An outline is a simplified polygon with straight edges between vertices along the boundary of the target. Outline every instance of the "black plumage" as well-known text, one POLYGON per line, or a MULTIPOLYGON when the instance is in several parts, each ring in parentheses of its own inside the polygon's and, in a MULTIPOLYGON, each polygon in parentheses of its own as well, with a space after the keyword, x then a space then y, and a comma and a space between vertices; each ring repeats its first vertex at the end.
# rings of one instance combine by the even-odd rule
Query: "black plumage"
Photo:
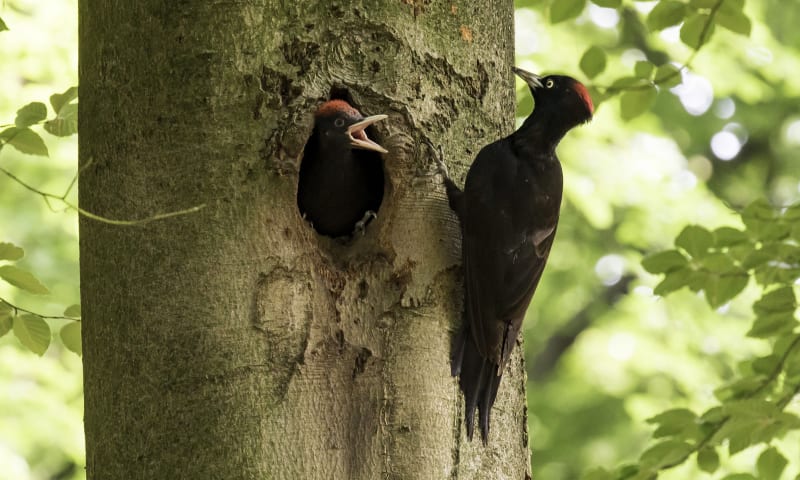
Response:
POLYGON ((513 69, 530 86, 536 107, 520 128, 509 136, 486 146, 479 152, 468 173, 463 192, 449 179, 442 164, 448 198, 461 223, 465 297, 463 326, 453 345, 451 369, 452 376, 459 376, 459 383, 465 397, 467 435, 471 440, 474 430, 474 410, 478 407, 480 429, 484 444, 488 439, 490 416, 503 371, 513 349, 528 306, 540 279, 556 233, 563 187, 562 170, 555 152, 556 146, 570 129, 591 119, 593 112, 591 99, 584 85, 569 77, 556 75, 543 78, 520 69, 513 69))
POLYGON ((370 216, 375 216, 381 203, 384 189, 384 178, 381 154, 388 151, 368 138, 365 129, 376 122, 385 119, 387 115, 376 115, 364 118, 359 111, 343 100, 332 100, 325 103, 316 111, 314 129, 305 147, 299 174, 297 199, 300 212, 320 234, 335 237, 350 236, 356 229, 363 228, 370 216))

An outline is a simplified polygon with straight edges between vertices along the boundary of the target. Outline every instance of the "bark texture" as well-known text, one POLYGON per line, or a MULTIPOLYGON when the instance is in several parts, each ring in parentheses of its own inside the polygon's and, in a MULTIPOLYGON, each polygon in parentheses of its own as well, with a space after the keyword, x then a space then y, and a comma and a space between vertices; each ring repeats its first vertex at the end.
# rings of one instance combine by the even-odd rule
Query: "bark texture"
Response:
POLYGON ((523 367, 518 348, 503 381, 493 413, 489 447, 465 440, 461 394, 449 371, 450 340, 461 319, 458 224, 448 208, 425 138, 442 146, 453 176, 461 178, 480 147, 513 129, 513 2, 404 0, 291 2, 274 0, 101 2, 80 0, 80 153, 82 166, 80 200, 82 207, 110 218, 134 219, 206 203, 199 213, 123 228, 81 218, 81 267, 88 478, 106 480, 139 478, 200 479, 524 479, 529 473, 523 367), (387 187, 378 219, 348 245, 320 236, 300 218, 296 203, 297 172, 316 106, 332 92, 348 96, 364 114, 386 113, 391 117, 376 128, 379 141, 391 151, 385 158, 387 187))

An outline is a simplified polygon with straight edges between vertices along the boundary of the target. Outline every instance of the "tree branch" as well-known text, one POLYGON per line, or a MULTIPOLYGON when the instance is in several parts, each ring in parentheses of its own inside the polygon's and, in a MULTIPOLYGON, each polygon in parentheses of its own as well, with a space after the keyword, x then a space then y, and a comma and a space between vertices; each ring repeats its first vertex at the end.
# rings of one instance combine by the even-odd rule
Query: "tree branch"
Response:
POLYGON ((41 196, 50 209, 53 210, 50 200, 56 200, 64 204, 68 210, 73 210, 86 217, 100 222, 114 225, 127 226, 139 226, 154 221, 196 212, 206 207, 206 203, 186 209, 159 214, 141 219, 135 220, 122 220, 112 219, 95 214, 84 209, 66 200, 66 197, 74 186, 77 176, 73 179, 64 195, 60 196, 42 191, 32 186, 4 168, 0 167, 0 173, 4 174, 28 190, 41 196))
POLYGON ((594 310, 601 305, 614 305, 628 292, 630 284, 635 277, 631 275, 625 275, 615 284, 607 288, 602 294, 578 312, 562 327, 549 337, 545 347, 533 361, 529 377, 534 381, 543 381, 555 368, 560 359, 573 344, 580 334, 591 325, 594 310))
MULTIPOLYGON (((709 432, 682 457, 666 465, 662 466, 655 471, 662 471, 667 470, 682 464, 693 454, 699 451, 711 442, 713 438, 732 417, 726 416, 713 425, 709 432)), ((800 335, 796 335, 793 341, 784 353, 775 367, 770 374, 758 388, 749 394, 744 396, 743 399, 751 399, 761 393, 771 384, 776 380, 785 367, 786 362, 791 354, 800 344, 800 335)), ((779 400, 775 405, 779 410, 783 410, 800 389, 800 385, 797 385, 793 392, 779 400)))
POLYGON ((709 33, 715 17, 725 0, 718 0, 716 4, 711 8, 707 20, 703 26, 700 34, 698 46, 692 52, 680 68, 665 76, 640 85, 622 86, 599 86, 595 85, 594 88, 601 90, 606 94, 610 94, 625 91, 643 90, 655 85, 663 84, 681 74, 682 71, 690 69, 692 63, 701 49, 706 44, 709 39, 709 33))
POLYGON ((14 312, 14 316, 16 316, 21 312, 31 314, 39 317, 45 319, 49 319, 64 320, 80 322, 82 320, 78 317, 58 316, 43 315, 21 307, 15 305, 10 302, 6 299, 0 296, 0 304, 5 304, 9 306, 14 312))

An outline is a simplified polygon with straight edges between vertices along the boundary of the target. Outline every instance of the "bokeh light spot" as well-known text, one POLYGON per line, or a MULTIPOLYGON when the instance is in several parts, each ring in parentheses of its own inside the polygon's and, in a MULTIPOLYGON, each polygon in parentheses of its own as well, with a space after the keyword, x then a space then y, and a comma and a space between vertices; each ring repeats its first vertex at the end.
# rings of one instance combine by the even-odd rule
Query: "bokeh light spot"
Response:
POLYGON ((734 133, 727 131, 722 131, 715 134, 712 138, 710 143, 712 151, 716 157, 724 161, 732 160, 740 152, 742 144, 734 133))
POLYGON ((594 24, 602 28, 615 28, 619 21, 619 14, 615 8, 604 8, 590 3, 588 12, 591 20, 594 24))
POLYGON ((694 116, 699 116, 706 112, 710 107, 714 99, 714 91, 710 82, 704 77, 688 72, 683 75, 683 82, 672 90, 679 98, 685 110, 690 114, 694 116))

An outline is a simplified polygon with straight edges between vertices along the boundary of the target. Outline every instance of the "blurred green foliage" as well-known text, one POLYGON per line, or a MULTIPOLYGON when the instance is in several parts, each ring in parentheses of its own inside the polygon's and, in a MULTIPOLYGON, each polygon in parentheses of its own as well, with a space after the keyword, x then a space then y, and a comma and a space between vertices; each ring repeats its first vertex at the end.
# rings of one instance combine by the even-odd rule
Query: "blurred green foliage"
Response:
MULTIPOLYGON (((798 196, 800 137, 800 3, 775 0, 517 0, 517 64, 537 73, 560 72, 583 78, 598 106, 593 123, 570 134, 558 149, 565 169, 565 195, 561 223, 549 264, 524 326, 529 373, 529 412, 534 473, 544 480, 634 478, 686 479, 691 478, 793 478, 800 473, 797 386, 800 381, 795 286, 800 268, 798 196)), ((84 479, 80 358, 64 349, 64 344, 79 345, 79 331, 64 319, 81 316, 76 307, 78 292, 76 213, 52 212, 39 196, 4 177, 0 179, 0 242, 1 264, 34 273, 51 292, 44 297, 0 281, 0 296, 17 306, 46 316, 47 339, 39 322, 23 312, 0 307, 0 332, 18 329, 0 339, 0 479, 84 479), (62 342, 50 342, 50 331, 60 331, 62 342)), ((0 11, 0 124, 41 133, 42 142, 0 134, 0 141, 13 147, 0 150, 1 166, 43 192, 68 192, 77 158, 75 137, 53 138, 75 133, 69 87, 77 83, 77 7, 75 1, 7 0, 0 11), (48 159, 22 154, 28 153, 49 153, 48 159)), ((531 97, 518 82, 520 119, 532 109, 531 97)), ((65 198, 74 204, 75 191, 65 198)))
MULTIPOLYGON (((68 322, 57 319, 43 320, 17 311, 15 331, 0 337, 0 480, 50 479, 84 479, 83 405, 80 358, 67 350, 61 341, 50 341, 51 332, 58 332, 68 322), (31 346, 44 355, 40 357, 28 350, 31 346), (42 323, 47 327, 46 337, 40 335, 42 323), (28 347, 23 346, 19 338, 28 339, 28 347)), ((55 119, 56 111, 45 105, 52 94, 77 84, 77 1, 6 0, 0 8, 0 93, 0 131, 16 128, 28 129, 42 139, 42 143, 32 142, 33 153, 50 153, 48 158, 21 153, 14 144, 0 149, 0 166, 34 187, 46 192, 64 193, 75 175, 77 152, 77 137, 57 138, 40 123, 45 117, 55 119), (29 104, 18 116, 17 110, 29 104)), ((36 294, 37 287, 23 280, 21 289, 0 280, 0 296, 17 306, 44 315, 60 317, 65 307, 79 301, 77 217, 74 213, 62 213, 63 206, 53 202, 54 214, 42 199, 4 175, 0 175, 0 240, 23 248, 24 252, 6 248, 0 264, 9 273, 9 267, 32 273, 49 291, 49 295, 36 294)), ((8 308, 0 308, 0 330, 9 325, 8 308)), ((77 197, 73 191, 67 199, 75 203, 77 197)), ((57 122, 49 125, 54 129, 65 126, 57 122)))
MULTIPOLYGON (((800 134, 798 95, 800 88, 800 43, 796 27, 788 19, 800 20, 800 3, 756 0, 569 1, 517 1, 517 63, 533 72, 565 72, 585 81, 598 105, 593 123, 570 133, 558 149, 565 171, 565 204, 551 258, 524 325, 529 372, 529 410, 534 472, 542 479, 653 478, 653 471, 678 462, 658 475, 664 479, 711 478, 792 478, 800 472, 795 396, 783 390, 791 384, 791 358, 776 364, 795 337, 794 303, 786 302, 786 311, 766 319, 758 304, 771 274, 788 293, 798 275, 790 253, 796 240, 782 230, 795 220, 781 217, 781 210, 755 200, 765 199, 778 208, 798 201, 800 134), (753 422, 770 426, 764 436, 753 435, 745 413, 753 422), (732 414, 732 418, 701 445, 704 433, 732 414), (723 404, 721 418, 702 418, 702 413, 723 404), (753 226, 751 209, 760 209, 767 222, 753 226), (764 251, 765 241, 781 244, 764 251), (710 19, 717 28, 702 28, 710 19)), ((533 107, 527 89, 518 81, 519 115, 525 115, 533 107)))

